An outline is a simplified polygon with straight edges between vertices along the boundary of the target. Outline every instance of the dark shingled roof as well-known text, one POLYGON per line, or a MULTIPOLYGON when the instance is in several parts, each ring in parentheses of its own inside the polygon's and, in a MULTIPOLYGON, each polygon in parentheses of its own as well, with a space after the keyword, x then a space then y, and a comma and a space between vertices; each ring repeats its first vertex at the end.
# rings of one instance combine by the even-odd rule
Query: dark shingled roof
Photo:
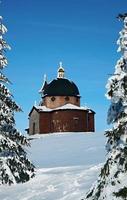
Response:
POLYGON ((46 96, 79 96, 79 91, 77 87, 74 82, 70 81, 67 79, 62 78, 58 78, 56 79, 55 79, 45 86, 43 91, 43 95, 46 96))

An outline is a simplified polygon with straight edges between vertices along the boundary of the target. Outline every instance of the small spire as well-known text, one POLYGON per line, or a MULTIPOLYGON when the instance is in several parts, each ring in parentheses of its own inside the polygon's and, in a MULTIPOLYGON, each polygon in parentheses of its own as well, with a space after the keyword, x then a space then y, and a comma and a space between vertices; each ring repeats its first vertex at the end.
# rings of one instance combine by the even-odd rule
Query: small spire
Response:
POLYGON ((47 82, 47 76, 48 75, 44 74, 44 82, 47 82))
POLYGON ((39 93, 41 93, 42 94, 47 84, 47 76, 48 75, 44 74, 43 83, 41 89, 40 88, 39 93))
POLYGON ((63 67, 62 62, 59 62, 59 67, 57 73, 58 71, 57 78, 64 78, 64 73, 65 71, 63 67))

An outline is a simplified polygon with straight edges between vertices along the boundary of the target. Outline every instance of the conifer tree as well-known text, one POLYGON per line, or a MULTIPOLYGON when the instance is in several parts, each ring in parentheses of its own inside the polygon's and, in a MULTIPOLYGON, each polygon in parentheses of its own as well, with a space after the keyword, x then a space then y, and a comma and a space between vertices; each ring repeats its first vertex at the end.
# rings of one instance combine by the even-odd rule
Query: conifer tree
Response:
POLYGON ((3 73, 4 68, 8 65, 7 58, 6 59, 5 54, 7 49, 10 49, 10 47, 7 43, 3 38, 4 34, 7 32, 7 28, 3 25, 2 21, 2 17, 0 15, 0 185, 5 184, 6 184, 10 185, 14 183, 26 182, 27 181, 34 176, 34 165, 27 159, 26 154, 26 153, 23 147, 29 145, 27 138, 20 134, 20 132, 15 128, 15 124, 14 113, 20 111, 21 111, 21 109, 15 102, 12 95, 7 87, 10 82, 6 76, 3 73))
POLYGON ((113 128, 105 133, 107 140, 106 148, 108 153, 107 154, 107 158, 105 163, 101 170, 101 172, 98 179, 87 194, 85 199, 88 200, 127 200, 127 13, 124 14, 119 14, 118 19, 122 21, 124 25, 122 30, 120 32, 120 36, 117 42, 119 46, 118 51, 120 51, 122 54, 121 58, 117 62, 114 74, 108 79, 107 88, 107 95, 106 93, 107 98, 111 100, 111 104, 108 111, 108 119, 107 117, 108 124, 113 124, 113 128))

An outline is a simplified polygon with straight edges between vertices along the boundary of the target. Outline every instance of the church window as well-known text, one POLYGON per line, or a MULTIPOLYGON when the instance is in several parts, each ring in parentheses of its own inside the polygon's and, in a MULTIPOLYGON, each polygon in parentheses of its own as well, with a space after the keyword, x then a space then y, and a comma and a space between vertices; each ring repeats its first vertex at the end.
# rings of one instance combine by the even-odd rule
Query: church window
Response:
POLYGON ((76 102, 79 102, 79 98, 76 98, 76 102))
POLYGON ((55 101, 56 98, 53 96, 52 98, 51 96, 51 101, 55 101))
POLYGON ((69 97, 67 95, 65 98, 66 101, 69 101, 69 97))

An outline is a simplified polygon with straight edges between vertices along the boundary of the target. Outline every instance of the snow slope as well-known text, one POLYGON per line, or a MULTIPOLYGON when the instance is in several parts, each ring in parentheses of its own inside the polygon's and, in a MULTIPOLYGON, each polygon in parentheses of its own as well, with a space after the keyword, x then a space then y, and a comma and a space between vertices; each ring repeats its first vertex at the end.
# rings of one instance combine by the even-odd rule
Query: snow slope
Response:
POLYGON ((34 138, 31 142, 31 148, 27 149, 30 159, 33 161, 37 168, 36 177, 30 181, 24 184, 20 184, 11 186, 0 186, 0 199, 3 200, 66 200, 79 200, 84 197, 85 193, 91 186, 91 185, 96 179, 101 167, 102 163, 105 159, 105 138, 101 132, 101 134, 97 133, 55 133, 57 134, 38 135, 34 136, 34 138))

